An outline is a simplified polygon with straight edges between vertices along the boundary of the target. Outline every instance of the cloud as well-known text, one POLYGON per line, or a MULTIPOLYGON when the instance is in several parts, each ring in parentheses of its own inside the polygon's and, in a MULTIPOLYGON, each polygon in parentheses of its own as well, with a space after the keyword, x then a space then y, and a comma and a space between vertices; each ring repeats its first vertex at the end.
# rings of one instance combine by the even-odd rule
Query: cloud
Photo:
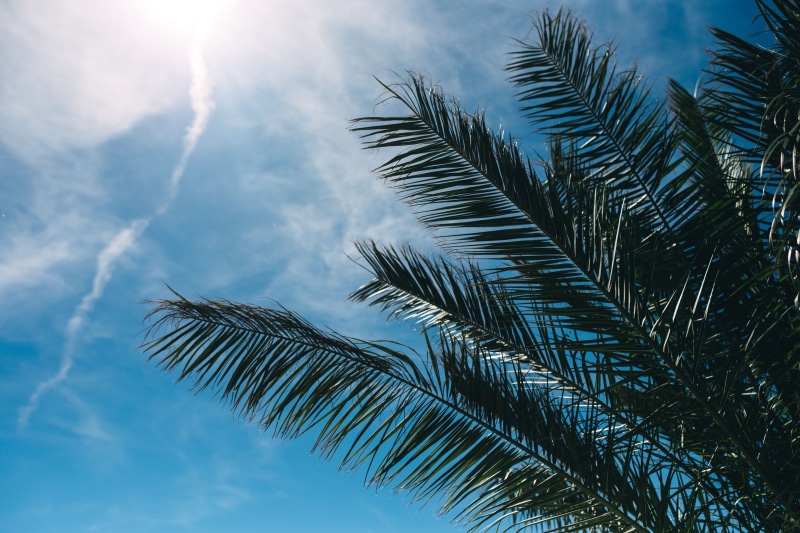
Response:
POLYGON ((183 138, 183 149, 178 163, 171 174, 169 194, 162 204, 150 215, 134 220, 121 230, 117 232, 107 245, 101 250, 96 259, 96 269, 91 290, 85 294, 73 313, 67 324, 60 367, 56 374, 38 384, 28 400, 26 405, 19 409, 17 424, 18 429, 24 429, 38 406, 41 396, 67 379, 74 362, 76 346, 79 340, 79 334, 95 305, 102 298, 105 288, 112 278, 115 264, 126 252, 134 246, 139 238, 156 217, 165 213, 174 201, 188 161, 196 147, 199 138, 203 134, 214 106, 211 94, 211 86, 202 53, 203 28, 199 26, 190 52, 191 82, 189 93, 194 117, 183 138))
POLYGON ((202 24, 197 30, 192 46, 189 58, 191 70, 191 83, 189 92, 194 118, 187 130, 183 140, 183 150, 179 162, 172 173, 170 183, 170 194, 167 201, 157 210, 157 214, 161 214, 166 211, 174 200, 181 180, 185 171, 186 165, 197 144, 198 140, 205 130, 209 119, 214 108, 212 97, 212 90, 207 67, 203 55, 203 43, 205 35, 206 27, 202 24))
POLYGON ((463 96, 469 109, 479 102, 492 106, 497 116, 514 105, 508 100, 481 101, 480 95, 502 88, 510 95, 502 70, 503 54, 516 27, 527 24, 518 16, 530 7, 500 11, 478 2, 454 10, 434 3, 343 1, 331 10, 321 1, 298 2, 280 1, 265 3, 240 1, 225 21, 209 50, 208 61, 218 87, 220 116, 229 116, 239 106, 242 119, 236 131, 244 137, 239 154, 251 144, 253 168, 236 168, 223 193, 216 175, 208 182, 193 181, 199 203, 213 197, 215 204, 197 204, 197 212, 210 212, 212 206, 232 215, 230 225, 207 230, 198 246, 213 245, 212 231, 226 234, 226 256, 236 256, 229 269, 216 260, 205 282, 214 289, 269 269, 270 278, 262 290, 290 306, 345 310, 344 297, 365 274, 345 257, 353 239, 375 238, 387 242, 418 241, 426 237, 406 208, 370 171, 385 155, 362 151, 358 136, 346 130, 350 119, 387 109, 374 107, 382 91, 373 75, 391 82, 408 68, 428 73, 455 96, 463 96), (233 205, 223 206, 220 194, 229 202, 233 205), (237 39, 225 40, 222 35, 235 35, 237 39), (259 254, 266 244, 270 252, 259 254))
MULTIPOLYGON (((65 380, 73 364, 74 348, 81 330, 111 277, 115 263, 132 247, 155 217, 165 214, 176 198, 183 174, 212 113, 211 78, 242 106, 243 117, 252 125, 253 151, 263 153, 257 164, 271 168, 268 173, 249 167, 224 188, 233 189, 221 210, 233 226, 216 228, 231 243, 229 267, 216 257, 206 262, 205 286, 231 284, 266 265, 251 252, 267 244, 285 259, 271 259, 271 279, 261 287, 271 296, 321 312, 335 308, 340 317, 351 316, 343 297, 364 274, 345 257, 354 239, 375 238, 384 242, 423 241, 426 236, 402 205, 369 172, 383 157, 361 152, 356 136, 346 131, 348 118, 371 113, 380 89, 371 77, 375 74, 391 82, 394 72, 410 68, 427 73, 468 108, 485 104, 490 119, 505 123, 516 114, 501 68, 512 37, 523 37, 530 23, 520 15, 538 7, 517 1, 500 11, 483 2, 463 2, 458 9, 433 3, 344 0, 333 10, 320 0, 301 3, 281 0, 267 4, 242 0, 206 35, 209 45, 204 54, 201 33, 179 46, 163 46, 165 37, 147 39, 156 26, 130 2, 89 0, 81 10, 58 2, 45 10, 45 0, 17 1, 0 6, 0 63, 10 75, 0 80, 0 140, 18 157, 38 170, 32 194, 41 200, 35 215, 44 221, 42 229, 18 231, 3 239, 13 252, 0 263, 0 290, 58 282, 52 270, 106 243, 97 257, 91 290, 84 295, 68 323, 59 372, 38 384, 18 420, 24 427, 43 394, 65 380), (175 107, 186 73, 190 78, 190 100, 194 116, 184 135, 181 155, 169 178, 168 195, 153 211, 126 224, 103 210, 102 179, 97 168, 70 181, 49 170, 55 155, 90 148, 122 134, 144 118, 175 107), (77 198, 67 209, 56 201, 73 194, 77 198), (271 179, 281 165, 291 179, 271 179), (262 176, 264 183, 253 183, 252 176, 262 176)), ((195 181, 193 187, 219 197, 219 177, 207 175, 205 184, 195 181)), ((587 6, 590 25, 600 25, 603 14, 587 6)), ((619 2, 613 10, 618 14, 633 10, 629 2, 619 2)))
MULTIPOLYGON (((78 4, 46 0, 12 0, 0 4, 0 67, 5 74, 0 80, 0 142, 35 171, 23 178, 9 176, 30 189, 23 200, 36 223, 13 228, 4 220, 0 246, 8 252, 0 260, 0 295, 23 303, 37 286, 46 294, 70 290, 81 268, 130 219, 142 213, 122 214, 107 207, 113 192, 105 174, 112 163, 100 160, 91 150, 125 134, 143 119, 175 109, 181 103, 188 76, 192 78, 194 119, 184 139, 184 155, 209 117, 209 77, 242 108, 243 120, 255 125, 246 141, 263 154, 257 162, 275 174, 277 165, 293 165, 294 179, 303 181, 303 194, 292 198, 271 186, 262 187, 262 195, 249 199, 241 186, 229 195, 231 215, 247 200, 280 214, 277 229, 286 228, 287 254, 303 251, 307 261, 317 261, 308 251, 318 249, 328 256, 348 250, 350 240, 369 237, 392 241, 416 238, 421 234, 405 210, 368 171, 382 157, 360 152, 357 138, 346 131, 347 119, 370 113, 381 90, 371 76, 392 80, 391 71, 422 70, 470 108, 484 104, 491 120, 518 134, 524 130, 511 124, 517 115, 501 68, 513 37, 523 37, 530 27, 524 14, 542 6, 515 0, 499 9, 485 1, 464 1, 456 8, 436 2, 341 0, 333 10, 323 0, 261 2, 238 0, 208 32, 206 57, 199 55, 190 35, 173 36, 143 8, 157 1, 87 0, 78 4), (320 224, 339 225, 340 234, 314 231, 320 224), (305 239, 300 246, 291 246, 296 237, 305 239)), ((647 43, 641 36, 655 30, 655 23, 643 15, 634 27, 607 22, 634 8, 630 2, 616 2, 609 10, 588 3, 581 9, 592 25, 620 32, 640 31, 641 52, 647 43)), ((242 230, 242 255, 275 234, 271 226, 242 230)), ((173 199, 187 160, 184 156, 172 174, 168 196, 173 199)), ((262 169, 232 169, 233 176, 265 174, 262 169)), ((209 265, 208 277, 220 275, 215 265, 209 265)), ((231 270, 228 280, 248 273, 231 270)), ((351 267, 344 260, 337 276, 351 267)), ((260 262, 244 259, 256 268, 260 262)))
POLYGON ((75 348, 81 328, 96 303, 101 297, 106 286, 111 279, 115 263, 136 241, 149 224, 149 219, 143 218, 131 222, 128 226, 117 233, 114 237, 98 255, 96 269, 91 291, 84 296, 67 323, 64 346, 59 370, 52 376, 39 383, 29 398, 27 404, 18 410, 17 429, 23 429, 27 426, 32 415, 38 407, 41 396, 67 379, 74 362, 75 348))
POLYGON ((104 161, 100 148, 146 119, 179 106, 191 71, 185 56, 190 42, 181 42, 164 31, 143 8, 147 3, 122 0, 86 0, 77 3, 54 0, 11 0, 0 3, 0 124, 0 213, 0 250, 0 296, 9 308, 19 306, 40 310, 45 300, 51 308, 55 298, 72 293, 86 265, 130 216, 121 216, 109 206, 117 193, 111 189, 108 161, 104 161))
POLYGON ((84 296, 67 325, 66 336, 69 341, 74 341, 86 318, 93 309, 96 302, 102 297, 105 287, 111 279, 115 263, 125 252, 133 246, 138 238, 145 230, 152 220, 148 217, 134 220, 126 227, 117 233, 104 249, 98 254, 96 272, 90 292, 84 296))
POLYGON ((40 0, 13 0, 0 4, 0 69, 4 74, 0 81, 0 140, 22 159, 35 164, 37 160, 53 153, 95 146, 127 130, 145 116, 156 114, 175 105, 180 99, 180 80, 186 73, 175 47, 164 46, 166 38, 135 3, 122 0, 87 0, 80 3, 40 0))

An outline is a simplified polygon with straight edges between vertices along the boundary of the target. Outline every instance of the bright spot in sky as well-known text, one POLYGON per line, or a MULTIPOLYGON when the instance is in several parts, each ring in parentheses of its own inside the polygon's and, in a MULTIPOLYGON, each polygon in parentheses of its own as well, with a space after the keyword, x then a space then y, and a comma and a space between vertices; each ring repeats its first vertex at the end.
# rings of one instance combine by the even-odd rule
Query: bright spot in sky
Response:
POLYGON ((197 31, 204 31, 212 24, 214 20, 227 5, 231 3, 231 0, 147 0, 147 6, 148 14, 155 24, 159 25, 164 31, 175 34, 192 36, 197 31))

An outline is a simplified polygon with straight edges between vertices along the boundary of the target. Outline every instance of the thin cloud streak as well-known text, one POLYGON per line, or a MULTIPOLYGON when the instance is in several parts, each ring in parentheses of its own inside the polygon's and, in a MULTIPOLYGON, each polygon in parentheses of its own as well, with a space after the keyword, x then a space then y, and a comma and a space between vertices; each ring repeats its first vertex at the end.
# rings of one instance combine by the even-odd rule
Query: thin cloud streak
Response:
POLYGON ((56 374, 39 383, 29 398, 27 404, 18 410, 17 427, 20 431, 27 427, 31 417, 38 407, 42 395, 67 379, 75 358, 75 347, 81 330, 95 305, 102 297, 105 288, 112 278, 114 268, 117 262, 137 241, 154 219, 166 212, 174 202, 188 162, 196 146, 206 127, 214 107, 208 71, 202 52, 206 24, 197 29, 189 57, 191 72, 191 81, 189 93, 194 117, 183 138, 183 149, 178 163, 171 174, 169 193, 166 199, 158 209, 150 215, 134 220, 126 227, 119 231, 97 256, 97 265, 91 291, 84 295, 67 324, 60 368, 56 374))
POLYGON ((201 27, 198 30, 193 43, 189 58, 191 70, 191 84, 189 93, 194 116, 192 124, 188 127, 183 140, 183 152, 178 164, 173 171, 170 184, 170 193, 167 200, 156 212, 156 216, 163 214, 173 202, 175 198, 188 161, 196 146, 199 139, 206 127, 214 106, 208 71, 202 52, 202 45, 205 34, 205 28, 201 27))
POLYGON ((84 296, 68 322, 65 335, 66 338, 60 367, 57 373, 39 384, 33 394, 29 397, 28 404, 19 410, 17 425, 20 429, 27 426, 31 416, 38 406, 41 396, 47 391, 53 388, 66 379, 73 364, 75 343, 81 328, 97 301, 101 298, 106 285, 111 280, 115 263, 133 244, 150 223, 150 218, 141 218, 134 221, 125 228, 116 234, 109 244, 98 254, 96 272, 93 282, 91 291, 84 296))

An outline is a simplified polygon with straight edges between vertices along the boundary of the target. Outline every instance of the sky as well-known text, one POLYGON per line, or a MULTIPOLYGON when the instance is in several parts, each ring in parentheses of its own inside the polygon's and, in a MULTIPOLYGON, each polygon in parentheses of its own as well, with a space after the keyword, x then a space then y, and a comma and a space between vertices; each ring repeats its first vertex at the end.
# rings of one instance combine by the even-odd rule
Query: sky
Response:
MULTIPOLYGON (((531 35, 530 14, 559 4, 538 0, 382 0, 0 0, 0 532, 349 532, 457 532, 465 529, 438 514, 435 501, 423 506, 385 489, 363 488, 364 472, 343 473, 311 452, 313 435, 284 443, 236 418, 208 394, 196 395, 147 360, 140 348, 148 299, 167 297, 166 283, 187 296, 220 297, 268 306, 272 298, 317 323, 360 338, 392 338, 414 343, 413 325, 389 323, 376 312, 348 302, 346 295, 368 279, 352 258, 354 240, 430 243, 427 233, 372 171, 386 155, 362 150, 358 137, 348 130, 348 120, 380 111, 381 88, 375 78, 392 83, 412 71, 433 80, 468 109, 484 108, 489 126, 509 132, 539 150, 520 116, 502 68, 516 41, 531 35)), ((706 62, 709 23, 742 35, 751 32, 755 8, 749 0, 577 0, 564 4, 589 22, 598 44, 615 40, 621 66, 638 65, 660 91, 669 76, 693 88, 706 62)))

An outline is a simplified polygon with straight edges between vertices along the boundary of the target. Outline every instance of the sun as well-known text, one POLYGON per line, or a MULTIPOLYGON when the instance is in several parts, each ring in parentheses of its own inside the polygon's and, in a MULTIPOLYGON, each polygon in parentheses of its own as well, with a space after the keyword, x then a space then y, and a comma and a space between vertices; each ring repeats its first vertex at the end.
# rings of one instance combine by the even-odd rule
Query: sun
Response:
POLYGON ((225 7, 230 4, 233 0, 147 0, 149 15, 153 22, 166 31, 174 34, 187 36, 196 34, 207 30, 225 7))

